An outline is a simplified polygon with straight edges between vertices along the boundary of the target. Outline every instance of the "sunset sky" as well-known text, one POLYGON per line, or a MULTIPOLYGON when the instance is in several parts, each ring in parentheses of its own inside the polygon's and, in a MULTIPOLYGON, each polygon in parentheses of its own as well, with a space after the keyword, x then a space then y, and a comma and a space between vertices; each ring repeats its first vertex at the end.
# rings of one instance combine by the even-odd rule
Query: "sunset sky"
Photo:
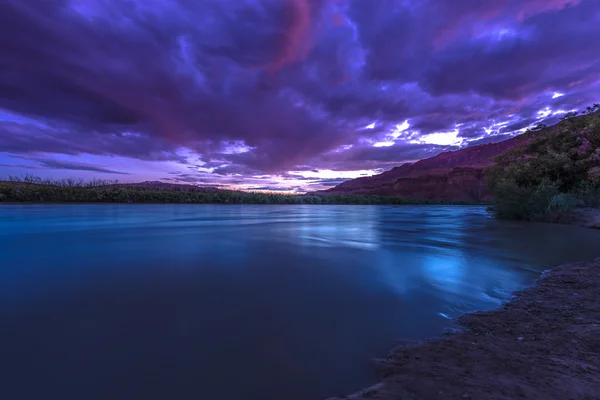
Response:
POLYGON ((600 0, 3 0, 0 5, 0 179, 27 173, 48 178, 72 177, 114 179, 125 182, 151 180, 224 186, 244 189, 305 191, 329 187, 347 179, 374 173, 460 147, 502 140, 540 122, 553 123, 563 113, 600 102, 600 0))

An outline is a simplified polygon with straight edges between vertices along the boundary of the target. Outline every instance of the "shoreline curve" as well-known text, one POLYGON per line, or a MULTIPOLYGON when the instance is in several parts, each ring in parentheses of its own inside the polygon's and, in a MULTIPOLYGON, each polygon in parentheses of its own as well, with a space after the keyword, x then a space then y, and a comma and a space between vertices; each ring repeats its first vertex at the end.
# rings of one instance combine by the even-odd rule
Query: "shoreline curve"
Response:
POLYGON ((516 293, 498 309, 466 314, 456 319, 461 330, 431 339, 398 345, 387 356, 374 360, 383 380, 376 385, 345 397, 331 397, 326 400, 396 400, 479 399, 510 400, 514 399, 577 400, 600 399, 600 258, 591 261, 565 264, 544 272, 538 280, 528 287, 516 293))

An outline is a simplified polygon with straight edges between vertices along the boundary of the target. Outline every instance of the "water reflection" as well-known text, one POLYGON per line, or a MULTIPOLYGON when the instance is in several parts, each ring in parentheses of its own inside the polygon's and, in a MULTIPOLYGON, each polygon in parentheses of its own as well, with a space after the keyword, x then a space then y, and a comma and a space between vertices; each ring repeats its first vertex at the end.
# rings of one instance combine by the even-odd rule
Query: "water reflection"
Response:
POLYGON ((398 339, 432 337, 450 325, 449 318, 466 311, 491 308, 534 279, 550 265, 596 257, 600 232, 561 226, 507 223, 489 219, 483 208, 471 207, 128 205, 4 206, 0 206, 0 369, 3 375, 0 398, 46 398, 48 393, 65 400, 121 398, 205 398, 213 400, 320 399, 366 387, 376 379, 368 359, 384 354, 398 339))
POLYGON ((464 296, 469 289, 466 284, 465 257, 460 251, 454 250, 450 251, 446 250, 441 254, 430 254, 425 256, 422 261, 422 270, 427 280, 437 289, 445 295, 447 294, 455 296, 464 296))
POLYGON ((314 211, 309 210, 310 206, 304 206, 303 211, 300 215, 297 227, 293 227, 292 231, 296 234, 298 244, 304 246, 338 247, 342 246, 367 250, 373 250, 379 248, 380 243, 378 235, 377 226, 379 212, 376 208, 367 206, 348 206, 352 210, 324 207, 314 211))

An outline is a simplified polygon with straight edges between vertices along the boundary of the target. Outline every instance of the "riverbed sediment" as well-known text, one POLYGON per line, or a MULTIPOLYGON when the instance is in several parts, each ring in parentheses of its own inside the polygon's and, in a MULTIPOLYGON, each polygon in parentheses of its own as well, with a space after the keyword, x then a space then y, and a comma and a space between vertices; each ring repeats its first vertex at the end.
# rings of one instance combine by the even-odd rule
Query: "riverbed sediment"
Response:
POLYGON ((566 264, 547 272, 532 286, 515 294, 511 300, 498 310, 467 314, 456 320, 462 329, 436 339, 399 345, 386 357, 375 360, 383 378, 381 383, 354 395, 329 399, 374 400, 484 399, 505 400, 521 399, 568 400, 585 400, 600 399, 600 257, 590 262, 566 264))

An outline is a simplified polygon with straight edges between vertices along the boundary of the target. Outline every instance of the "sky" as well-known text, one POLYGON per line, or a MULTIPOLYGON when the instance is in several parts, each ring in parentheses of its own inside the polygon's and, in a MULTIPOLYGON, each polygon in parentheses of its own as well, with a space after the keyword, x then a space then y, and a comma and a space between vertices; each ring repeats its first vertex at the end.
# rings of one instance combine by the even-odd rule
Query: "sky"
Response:
POLYGON ((399 165, 463 147, 503 140, 541 122, 550 124, 569 111, 582 109, 600 100, 600 0, 2 0, 0 10, 0 179, 28 174, 55 179, 72 177, 118 180, 122 182, 156 180, 250 190, 301 192, 330 187, 350 178, 371 175, 399 165))

